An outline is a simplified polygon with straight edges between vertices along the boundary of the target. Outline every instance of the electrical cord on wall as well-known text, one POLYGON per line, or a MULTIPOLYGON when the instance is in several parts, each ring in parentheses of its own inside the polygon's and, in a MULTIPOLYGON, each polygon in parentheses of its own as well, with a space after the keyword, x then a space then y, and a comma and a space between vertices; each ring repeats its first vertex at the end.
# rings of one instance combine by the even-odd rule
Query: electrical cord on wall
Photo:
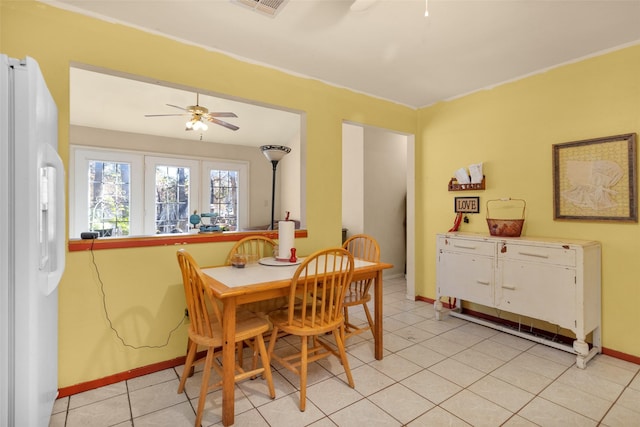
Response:
POLYGON ((145 345, 137 346, 127 343, 114 326, 107 309, 106 298, 106 294, 104 288, 104 283, 101 278, 98 266, 95 260, 94 249, 93 250, 95 239, 92 239, 90 250, 93 265, 96 272, 100 287, 104 312, 110 328, 115 334, 122 344, 122 345, 136 350, 145 348, 150 349, 156 349, 168 346, 171 336, 183 323, 188 316, 185 313, 177 325, 170 331, 164 344, 160 345, 145 345))

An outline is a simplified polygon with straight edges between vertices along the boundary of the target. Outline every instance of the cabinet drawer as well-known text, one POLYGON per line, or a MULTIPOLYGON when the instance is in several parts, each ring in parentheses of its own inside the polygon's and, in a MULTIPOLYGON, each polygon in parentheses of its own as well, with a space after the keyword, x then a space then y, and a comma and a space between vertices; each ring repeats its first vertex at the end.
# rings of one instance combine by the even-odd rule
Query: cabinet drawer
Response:
POLYGON ((438 237, 438 249, 451 252, 465 253, 489 256, 495 256, 495 243, 493 242, 455 238, 445 237, 438 237))
POLYGON ((506 260, 517 260, 548 264, 560 265, 573 267, 576 263, 576 254, 574 249, 568 249, 560 247, 551 247, 533 246, 505 243, 498 246, 499 257, 506 260))

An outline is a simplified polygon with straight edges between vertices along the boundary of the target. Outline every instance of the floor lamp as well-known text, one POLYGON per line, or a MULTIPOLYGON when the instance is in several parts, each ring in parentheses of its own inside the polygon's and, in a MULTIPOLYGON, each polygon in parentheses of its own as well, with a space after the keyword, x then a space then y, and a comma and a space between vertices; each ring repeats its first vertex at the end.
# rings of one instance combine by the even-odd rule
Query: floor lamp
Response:
POLYGON ((280 160, 287 154, 291 151, 291 148, 285 146, 279 145, 264 145, 259 148, 265 156, 272 164, 273 171, 272 174, 272 189, 271 212, 271 230, 275 229, 274 219, 275 199, 276 173, 277 166, 280 160))

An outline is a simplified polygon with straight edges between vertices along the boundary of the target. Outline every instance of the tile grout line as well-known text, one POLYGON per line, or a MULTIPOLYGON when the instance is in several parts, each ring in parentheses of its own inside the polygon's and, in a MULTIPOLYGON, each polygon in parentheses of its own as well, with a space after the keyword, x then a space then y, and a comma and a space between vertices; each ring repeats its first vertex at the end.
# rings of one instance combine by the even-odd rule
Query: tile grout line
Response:
MULTIPOLYGON (((471 323, 466 322, 460 323, 448 329, 434 333, 427 329, 421 328, 417 328, 431 335, 429 338, 422 340, 412 340, 398 333, 404 329, 412 327, 419 323, 430 321, 435 321, 432 315, 427 317, 413 312, 418 310, 418 306, 410 309, 403 299, 396 300, 395 297, 402 293, 402 290, 390 292, 389 304, 385 306, 393 309, 383 311, 385 320, 393 318, 394 327, 404 322, 405 326, 399 327, 393 330, 384 330, 383 333, 392 335, 408 342, 407 347, 400 347, 406 344, 402 341, 393 342, 391 346, 394 350, 385 349, 385 357, 392 355, 400 357, 404 363, 418 365, 421 369, 400 380, 395 380, 398 375, 390 376, 384 371, 373 365, 377 360, 370 360, 368 363, 349 351, 354 350, 361 345, 370 345, 372 337, 364 339, 346 347, 350 357, 362 363, 355 368, 356 369, 362 366, 366 366, 373 369, 377 372, 390 378, 392 382, 380 389, 378 389, 366 396, 358 392, 361 398, 341 408, 337 409, 330 413, 327 413, 319 406, 314 403, 322 417, 312 423, 323 421, 335 425, 335 421, 331 418, 335 414, 361 402, 365 401, 372 405, 402 425, 410 424, 437 408, 453 417, 466 423, 460 416, 453 413, 441 406, 445 402, 454 397, 459 395, 463 390, 467 390, 474 395, 490 402, 494 405, 507 411, 511 414, 504 422, 506 423, 516 417, 522 417, 528 421, 534 422, 519 414, 537 398, 556 405, 564 410, 586 417, 601 425, 606 418, 620 401, 625 391, 631 389, 631 384, 638 378, 640 378, 640 369, 629 369, 633 374, 622 388, 613 401, 603 398, 607 403, 608 407, 599 420, 594 420, 562 404, 556 403, 542 396, 542 393, 554 384, 558 383, 560 378, 572 369, 574 364, 565 367, 565 363, 561 363, 561 359, 551 359, 552 354, 548 354, 548 357, 543 356, 541 352, 535 353, 531 353, 532 349, 536 348, 536 343, 522 351, 520 348, 510 346, 500 341, 490 339, 502 334, 499 332, 489 337, 485 337, 480 334, 474 334, 461 328, 471 323), (528 392, 527 390, 515 385, 518 389, 531 394, 533 397, 520 406, 515 412, 493 401, 473 392, 469 388, 480 381, 490 377, 501 381, 505 381, 491 374, 512 362, 517 358, 526 354, 544 360, 557 363, 563 367, 560 373, 549 380, 551 381, 535 393, 528 392), (482 373, 481 377, 464 387, 452 381, 452 383, 461 388, 450 396, 443 400, 440 404, 436 404, 428 398, 401 383, 419 372, 425 371, 449 381, 449 379, 441 374, 446 372, 444 366, 440 369, 440 373, 434 372, 430 368, 446 360, 456 361, 477 370, 482 373), (434 405, 412 419, 404 423, 395 416, 374 402, 371 397, 396 385, 399 385, 416 394, 427 401, 434 405), (477 345, 484 342, 491 344, 492 341, 498 344, 504 345, 518 351, 516 355, 505 361, 488 353, 481 352, 483 355, 500 361, 500 365, 494 368, 490 365, 485 367, 493 368, 489 371, 482 370, 454 358, 455 356, 472 349, 477 345), (411 348, 415 346, 421 346, 443 357, 442 359, 425 367, 407 358, 399 353, 404 350, 411 348), (423 343, 437 337, 443 339, 464 347, 465 348, 456 351, 452 354, 443 354, 427 346, 423 345, 423 343), (483 338, 476 343, 469 346, 465 344, 461 344, 457 341, 450 338, 444 335, 455 330, 483 338), (410 313, 424 319, 418 320, 414 319, 408 323, 400 319, 403 313, 410 313), (394 314, 386 315, 386 312, 390 312, 394 314), (395 319, 394 316, 400 316, 395 319)), ((270 427, 274 426, 273 420, 269 421, 260 409, 273 401, 267 401, 258 405, 258 400, 255 404, 250 397, 253 392, 250 388, 246 390, 240 387, 240 390, 245 399, 250 403, 250 408, 243 412, 255 411, 263 422, 270 427)), ((130 385, 128 379, 125 383, 125 389, 129 406, 130 424, 134 427, 136 423, 133 416, 130 385)), ((299 389, 289 378, 284 375, 280 374, 284 381, 292 387, 291 393, 284 394, 275 400, 285 397, 289 395, 299 393, 299 389)), ((329 376, 318 381, 313 384, 319 384, 326 380, 337 379, 341 381, 339 377, 340 373, 334 373, 321 364, 319 366, 328 372, 329 376)), ((67 399, 66 407, 64 411, 64 421, 62 425, 67 426, 71 409, 71 398, 70 395, 67 399)), ((195 411, 192 402, 185 388, 184 394, 195 416, 195 411)), ((177 368, 171 368, 174 375, 180 378, 177 368)), ((173 404, 161 408, 154 412, 169 408, 179 404, 173 404)), ((97 403, 99 402, 92 402, 81 406, 86 406, 97 403)), ((538 373, 535 369, 530 371, 534 373, 538 373)), ((587 392, 590 396, 598 397, 587 392)), ((426 314, 426 310, 419 310, 426 314)), ((411 317, 404 317, 404 319, 411 319, 411 317)), ((280 372, 274 368, 273 368, 274 372, 280 372)), ((221 425, 219 421, 214 425, 221 425)), ((424 303, 426 308, 429 303, 424 303)), ((416 302, 411 300, 414 306, 416 302)), ((152 384, 143 388, 145 388, 156 384, 152 384)), ((562 384, 567 385, 566 383, 560 381, 562 384)), ((456 338, 461 338, 458 334, 456 338)), ((420 351, 418 347, 415 351, 420 351)), ((107 400, 102 398, 100 401, 107 400)), ((397 373, 402 371, 393 371, 397 373)))

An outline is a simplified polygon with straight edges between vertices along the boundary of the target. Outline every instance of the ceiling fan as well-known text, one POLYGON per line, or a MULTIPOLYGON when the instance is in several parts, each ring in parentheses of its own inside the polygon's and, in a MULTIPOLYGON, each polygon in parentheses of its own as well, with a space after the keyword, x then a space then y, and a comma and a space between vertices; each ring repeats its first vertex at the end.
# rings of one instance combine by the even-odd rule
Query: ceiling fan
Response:
POLYGON ((237 117, 236 113, 228 112, 211 112, 205 107, 199 105, 199 94, 197 94, 196 105, 188 106, 185 108, 170 104, 165 104, 168 106, 179 109, 186 113, 174 114, 148 114, 144 117, 186 116, 192 116, 186 123, 185 130, 199 130, 204 131, 208 129, 208 127, 204 121, 205 120, 222 126, 234 131, 239 130, 238 126, 229 123, 218 119, 218 117, 237 117))

